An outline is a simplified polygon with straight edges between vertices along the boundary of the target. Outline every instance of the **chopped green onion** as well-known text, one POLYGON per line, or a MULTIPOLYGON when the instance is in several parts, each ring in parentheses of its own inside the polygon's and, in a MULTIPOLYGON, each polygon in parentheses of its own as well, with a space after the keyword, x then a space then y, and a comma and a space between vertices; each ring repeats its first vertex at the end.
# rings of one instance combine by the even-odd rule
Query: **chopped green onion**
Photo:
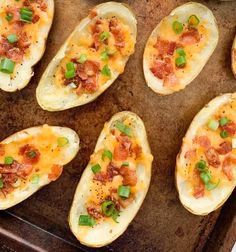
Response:
POLYGON ((32 11, 28 8, 24 8, 26 7, 20 9, 20 20, 24 22, 30 23, 32 22, 33 12, 34 11, 32 11))
POLYGON ((0 71, 7 74, 12 74, 14 72, 15 62, 7 58, 5 58, 1 60, 0 67, 0 71))
POLYGON ((36 157, 37 153, 36 151, 32 150, 28 152, 27 151, 27 156, 31 158, 32 158, 36 157))
POLYGON ((98 164, 97 164, 93 166, 92 165, 91 169, 94 174, 95 174, 101 171, 101 166, 98 164))
POLYGON ((229 121, 229 119, 225 117, 224 117, 220 119, 220 126, 222 126, 226 125, 229 121))
POLYGON ((13 43, 12 44, 18 41, 18 38, 16 34, 11 34, 7 36, 7 41, 8 39, 9 43, 13 43))
POLYGON ((172 27, 174 31, 176 34, 180 34, 183 30, 183 24, 177 21, 174 21, 172 27))
POLYGON ((115 127, 121 131, 121 132, 130 137, 132 136, 132 132, 131 128, 130 128, 122 123, 123 122, 118 121, 115 125, 115 127))
POLYGON ((122 166, 129 166, 129 162, 124 162, 123 161, 122 166))
POLYGON ((109 57, 108 50, 107 49, 103 51, 100 55, 101 60, 106 61, 110 58, 109 57))
POLYGON ((196 167, 199 171, 203 171, 207 168, 206 161, 205 160, 201 160, 196 163, 196 167))
POLYGON ((181 67, 185 66, 186 62, 186 58, 183 56, 179 56, 179 57, 175 59, 175 63, 177 67, 181 67))
POLYGON ((178 55, 182 56, 186 56, 186 54, 183 48, 177 48, 176 51, 178 55))
POLYGON ((191 15, 188 20, 188 24, 191 26, 192 26, 196 27, 200 22, 200 21, 196 15, 191 15))
POLYGON ((93 227, 96 223, 96 222, 93 218, 88 215, 80 215, 79 220, 79 225, 82 226, 88 226, 93 227))
POLYGON ((99 35, 99 39, 102 43, 103 42, 109 38, 110 37, 110 33, 105 31, 103 32, 99 35))
POLYGON ((75 71, 74 70, 70 70, 65 73, 65 77, 68 79, 74 78, 75 76, 75 71))
POLYGON ((102 207, 102 212, 104 215, 109 217, 110 216, 111 216, 115 208, 114 202, 112 201, 104 201, 102 204, 101 209, 102 207))
POLYGON ((116 223, 120 223, 117 221, 117 219, 120 215, 119 214, 119 210, 118 212, 115 208, 114 211, 112 213, 112 218, 116 223))
POLYGON ((38 174, 34 174, 31 178, 31 183, 34 184, 38 184, 39 182, 39 175, 38 174))
POLYGON ((211 176, 209 172, 201 172, 200 177, 205 185, 209 183, 211 179, 211 176))
POLYGON ((125 186, 121 185, 120 187, 119 185, 118 191, 118 195, 121 197, 128 198, 130 194, 130 186, 125 186))
POLYGON ((59 147, 63 147, 67 145, 69 142, 68 138, 64 137, 60 137, 57 139, 57 143, 59 147))
POLYGON ((4 185, 3 182, 2 178, 0 178, 0 189, 3 188, 4 185))
POLYGON ((9 165, 11 165, 14 161, 14 160, 11 156, 7 156, 6 158, 5 156, 4 163, 4 164, 9 165))
POLYGON ((101 73, 106 76, 111 77, 111 72, 107 64, 102 68, 101 73))
POLYGON ((7 13, 6 17, 5 17, 8 22, 10 22, 13 18, 14 15, 11 13, 7 13))
POLYGON ((111 151, 107 150, 104 150, 103 154, 102 155, 102 160, 106 159, 104 158, 106 157, 111 161, 113 156, 111 151))
POLYGON ((78 60, 79 63, 82 64, 86 62, 87 60, 87 55, 85 54, 81 54, 78 60))
POLYGON ((75 70, 75 67, 73 62, 68 62, 66 65, 66 67, 68 71, 73 70, 75 70))
POLYGON ((225 130, 224 130, 220 132, 220 136, 223 138, 227 138, 229 135, 229 133, 225 130))
POLYGON ((217 120, 211 119, 208 123, 208 128, 210 128, 212 130, 216 131, 217 130, 219 126, 219 122, 217 120))
POLYGON ((217 183, 209 183, 205 185, 206 189, 209 191, 213 190, 214 189, 219 185, 220 181, 220 178, 217 183))

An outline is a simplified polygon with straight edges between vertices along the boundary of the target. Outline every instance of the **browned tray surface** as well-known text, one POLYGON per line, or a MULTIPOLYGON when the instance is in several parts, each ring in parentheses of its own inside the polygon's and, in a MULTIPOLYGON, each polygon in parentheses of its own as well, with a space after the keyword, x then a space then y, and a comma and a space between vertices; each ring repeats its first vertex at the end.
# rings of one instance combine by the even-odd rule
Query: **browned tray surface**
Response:
POLYGON ((23 91, 11 94, 0 91, 0 139, 25 128, 46 123, 53 125, 67 126, 76 130, 81 138, 81 149, 73 162, 65 167, 62 175, 59 180, 42 189, 29 199, 8 211, 11 213, 44 230, 42 230, 2 213, 0 217, 1 234, 0 245, 9 240, 17 251, 29 251, 19 249, 17 243, 26 246, 21 240, 16 243, 15 236, 9 238, 11 231, 27 241, 49 251, 60 246, 59 251, 73 251, 77 248, 83 248, 70 232, 68 227, 67 218, 75 189, 78 181, 88 161, 104 123, 116 112, 124 110, 130 110, 138 114, 143 120, 145 124, 154 159, 151 186, 143 205, 138 214, 124 234, 108 247, 100 250, 121 251, 183 251, 202 250, 205 245, 210 251, 217 251, 224 242, 224 236, 228 237, 227 245, 229 250, 236 236, 235 229, 232 225, 233 217, 235 222, 235 203, 232 199, 236 196, 235 191, 227 203, 227 207, 222 213, 216 228, 208 242, 208 237, 218 218, 220 211, 215 212, 206 217, 199 217, 191 214, 183 208, 179 201, 174 184, 175 159, 181 145, 182 139, 191 121, 195 115, 206 103, 219 94, 236 91, 236 82, 230 69, 230 50, 236 30, 236 2, 200 1, 213 10, 219 24, 220 36, 219 44, 213 55, 203 70, 191 85, 184 90, 171 96, 161 97, 157 95, 147 87, 144 80, 142 68, 142 56, 146 40, 157 23, 175 7, 187 1, 177 0, 139 0, 121 1, 130 5, 134 11, 138 20, 138 34, 136 50, 135 54, 130 58, 125 71, 111 87, 93 103, 80 107, 61 112, 52 113, 44 111, 38 106, 35 96, 35 90, 40 77, 49 62, 80 19, 86 16, 91 7, 105 1, 89 0, 56 0, 55 5, 56 9, 54 22, 49 38, 45 55, 41 61, 35 68, 35 75, 29 85, 23 91), (62 238, 64 241, 49 234, 49 233, 62 238), (65 244, 64 240, 74 245, 65 244), (227 212, 231 208, 231 215, 227 212), (3 232, 8 229, 9 233, 3 232))

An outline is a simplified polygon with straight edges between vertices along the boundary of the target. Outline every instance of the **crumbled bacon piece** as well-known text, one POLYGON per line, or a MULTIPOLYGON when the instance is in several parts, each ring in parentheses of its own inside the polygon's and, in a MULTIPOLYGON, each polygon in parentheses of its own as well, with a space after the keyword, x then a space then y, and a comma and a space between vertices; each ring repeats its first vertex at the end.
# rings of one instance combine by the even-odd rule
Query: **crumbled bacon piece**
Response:
POLYGON ((95 9, 92 9, 91 11, 90 9, 89 18, 92 19, 97 16, 97 11, 95 9))
POLYGON ((100 219, 102 216, 102 214, 97 208, 93 207, 87 207, 87 210, 88 214, 96 219, 100 219))
POLYGON ((119 198, 118 201, 118 202, 122 208, 127 208, 135 199, 134 195, 132 194, 130 194, 129 198, 125 199, 123 199, 119 198))
POLYGON ((185 159, 191 159, 196 156, 196 149, 191 149, 187 151, 184 156, 185 159))
POLYGON ((40 16, 38 15, 34 15, 32 19, 32 23, 36 24, 34 23, 36 23, 40 20, 40 16))
POLYGON ((230 136, 234 136, 236 132, 236 124, 234 122, 230 122, 228 123, 220 128, 223 128, 221 129, 227 131, 228 132, 230 136))
POLYGON ((205 189, 204 184, 201 179, 200 176, 200 172, 196 169, 194 169, 193 174, 193 196, 197 199, 204 196, 204 193, 205 189))
POLYGON ((117 160, 126 160, 130 153, 130 150, 132 143, 129 138, 130 137, 119 135, 121 136, 117 137, 118 142, 115 146, 114 153, 114 159, 117 160))
POLYGON ((215 148, 213 147, 208 148, 205 152, 205 155, 209 164, 210 165, 214 167, 214 168, 218 168, 220 166, 220 162, 219 155, 215 148))
POLYGON ((164 40, 163 40, 158 37, 157 40, 156 44, 153 46, 157 49, 160 56, 173 55, 175 50, 177 46, 177 43, 172 41, 164 40))
POLYGON ((227 176, 228 180, 230 180, 230 181, 234 179, 232 170, 233 168, 234 166, 235 168, 236 163, 236 159, 230 156, 226 156, 224 160, 223 159, 222 169, 223 173, 227 176))
POLYGON ((138 145, 135 145, 135 146, 131 148, 131 152, 134 156, 135 159, 139 159, 137 158, 141 157, 142 151, 142 147, 138 145))
POLYGON ((187 31, 182 34, 180 38, 180 42, 184 45, 190 45, 195 44, 199 42, 201 38, 198 30, 194 28, 189 28, 187 31))
POLYGON ((224 155, 232 151, 232 147, 230 142, 225 142, 227 141, 223 142, 219 145, 219 148, 217 148, 217 151, 220 155, 224 155))
POLYGON ((126 185, 135 186, 137 183, 137 175, 135 170, 131 170, 129 167, 123 166, 120 169, 120 174, 123 178, 123 184, 126 185))
POLYGON ((34 164, 38 162, 40 157, 40 152, 32 145, 27 144, 25 145, 21 147, 20 147, 19 151, 19 155, 22 155, 23 157, 23 162, 27 164, 34 164))
POLYGON ((99 172, 97 173, 96 173, 93 179, 96 181, 98 181, 104 184, 108 181, 107 173, 105 172, 99 172))
POLYGON ((193 139, 193 143, 197 143, 198 144, 202 147, 206 149, 210 147, 211 145, 211 143, 208 137, 204 135, 202 136, 198 136, 193 139))
POLYGON ((109 22, 109 29, 113 35, 115 39, 115 46, 119 48, 121 48, 125 47, 125 35, 120 26, 117 19, 116 18, 112 18, 109 22))
POLYGON ((107 168, 107 179, 110 181, 112 181, 114 176, 120 175, 119 174, 119 169, 114 163, 110 162, 107 168))
POLYGON ((5 148, 4 144, 0 144, 0 156, 3 156, 5 153, 5 148))
POLYGON ((92 34, 94 42, 94 47, 97 51, 99 49, 100 43, 99 38, 100 34, 102 31, 102 25, 101 27, 102 21, 99 19, 97 19, 95 23, 91 27, 92 34))

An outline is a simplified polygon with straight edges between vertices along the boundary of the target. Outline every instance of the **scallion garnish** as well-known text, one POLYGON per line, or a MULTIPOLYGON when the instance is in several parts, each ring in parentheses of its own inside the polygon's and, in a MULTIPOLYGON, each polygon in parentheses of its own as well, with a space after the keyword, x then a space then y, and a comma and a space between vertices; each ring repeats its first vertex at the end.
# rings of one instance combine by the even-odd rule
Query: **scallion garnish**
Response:
POLYGON ((5 17, 8 22, 10 22, 13 18, 14 15, 11 13, 7 13, 6 17, 5 17))
POLYGON ((101 60, 106 61, 110 58, 109 57, 108 50, 107 49, 103 51, 100 55, 101 60))
POLYGON ((38 184, 39 182, 39 175, 38 174, 34 174, 31 178, 31 183, 34 184, 38 184))
POLYGON ((176 51, 179 56, 186 56, 186 54, 183 48, 177 48, 176 51))
POLYGON ((28 8, 24 7, 20 9, 20 20, 24 22, 30 23, 32 22, 33 12, 33 11, 28 8))
POLYGON ((67 145, 69 142, 68 138, 64 137, 60 137, 57 139, 57 143, 59 147, 63 147, 67 145))
POLYGON ((124 162, 123 161, 122 166, 129 166, 129 162, 124 162))
POLYGON ((7 58, 5 58, 1 60, 0 67, 0 71, 7 74, 12 74, 14 71, 15 66, 15 62, 7 58))
POLYGON ((95 165, 91 167, 92 172, 95 174, 101 171, 101 166, 99 164, 95 164, 95 165))
POLYGON ((101 73, 106 76, 111 77, 111 71, 108 66, 107 64, 102 68, 101 73))
POLYGON ((93 218, 88 215, 80 215, 79 218, 79 225, 82 226, 88 226, 93 227, 96 223, 96 222, 93 218))
POLYGON ((100 42, 104 42, 106 40, 110 37, 110 33, 106 31, 102 32, 99 36, 99 38, 100 42))
POLYGON ((209 183, 212 177, 211 176, 209 172, 210 171, 203 171, 205 172, 201 172, 200 177, 203 182, 205 185, 209 183))
POLYGON ((14 161, 14 160, 11 156, 7 156, 6 158, 5 156, 4 163, 4 164, 9 165, 11 165, 14 161))
POLYGON ((4 185, 2 178, 0 178, 0 189, 2 189, 4 185))
POLYGON ((229 133, 225 130, 221 131, 220 134, 221 138, 227 138, 229 135, 229 133))
POLYGON ((185 56, 180 56, 175 59, 175 63, 177 67, 181 67, 185 66, 186 62, 186 60, 185 56))
POLYGON ((216 131, 217 130, 219 126, 219 122, 217 120, 211 119, 208 123, 208 128, 210 128, 212 130, 216 131))
POLYGON ((199 171, 203 171, 207 168, 206 161, 205 160, 201 160, 196 163, 196 167, 199 171))
POLYGON ((11 34, 7 36, 7 38, 8 42, 12 44, 17 42, 18 40, 18 38, 16 34, 11 34))
POLYGON ((73 62, 70 62, 66 64, 66 67, 67 71, 65 73, 65 77, 68 79, 74 78, 75 76, 75 67, 73 62))
POLYGON ((119 196, 124 198, 128 198, 130 194, 130 186, 126 186, 123 185, 119 186, 118 190, 118 194, 119 196))
POLYGON ((220 178, 217 183, 211 183, 211 182, 205 185, 207 190, 210 191, 214 189, 219 185, 220 181, 220 178))
POLYGON ((225 117, 223 117, 221 118, 219 124, 220 122, 220 126, 222 126, 226 125, 229 121, 229 119, 225 117))
POLYGON ((115 205, 113 201, 107 200, 108 201, 104 201, 101 206, 102 212, 104 215, 108 217, 111 216, 115 208, 115 205))
POLYGON ((194 27, 196 27, 200 22, 200 21, 196 15, 191 15, 188 20, 188 22, 189 26, 194 27))
POLYGON ((27 156, 30 158, 35 158, 37 156, 37 152, 34 150, 30 150, 32 151, 27 152, 27 156))
POLYGON ((116 121, 115 127, 118 129, 124 134, 130 137, 132 136, 132 132, 131 128, 123 124, 122 122, 118 121, 117 123, 116 121))
POLYGON ((183 24, 177 21, 174 21, 172 25, 172 27, 175 33, 178 34, 182 33, 183 29, 183 24))
POLYGON ((102 155, 102 159, 103 161, 106 157, 111 161, 113 156, 111 151, 107 150, 104 150, 103 154, 102 155))
POLYGON ((78 61, 80 64, 84 64, 87 60, 87 55, 85 54, 81 54, 78 60, 78 61))

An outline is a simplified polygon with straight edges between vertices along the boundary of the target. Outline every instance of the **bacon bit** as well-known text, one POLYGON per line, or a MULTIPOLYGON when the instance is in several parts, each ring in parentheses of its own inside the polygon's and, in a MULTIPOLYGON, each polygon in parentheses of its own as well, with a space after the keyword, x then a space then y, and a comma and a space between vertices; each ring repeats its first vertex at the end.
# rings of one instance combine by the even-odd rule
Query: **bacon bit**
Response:
POLYGON ((230 142, 222 142, 219 146, 221 147, 217 148, 217 152, 221 155, 224 155, 232 151, 232 147, 230 142))
MULTIPOLYGON (((33 170, 33 166, 29 164, 21 164, 17 163, 17 165, 15 162, 15 166, 18 167, 17 175, 22 178, 26 179, 32 172, 33 170)), ((14 166, 14 163, 13 164, 14 166)))
POLYGON ((142 147, 138 145, 135 145, 135 146, 131 148, 131 153, 134 154, 134 158, 137 159, 140 157, 141 157, 142 151, 142 147))
POLYGON ((11 193, 14 189, 15 188, 11 185, 7 183, 3 186, 5 187, 1 189, 1 190, 4 195, 5 198, 7 194, 11 193))
POLYGON ((32 145, 27 144, 25 145, 21 147, 20 147, 19 151, 19 155, 22 155, 23 157, 23 162, 27 164, 34 164, 38 162, 40 157, 40 152, 32 145))
POLYGON ((193 179, 194 183, 193 190, 193 195, 196 199, 200 198, 204 196, 204 193, 205 189, 204 184, 201 179, 200 176, 200 172, 198 170, 194 169, 193 174, 193 179))
POLYGON ((126 208, 135 200, 135 196, 132 194, 128 197, 130 198, 124 199, 119 198, 118 201, 118 202, 122 208, 126 208))
POLYGON ((11 165, 0 164, 0 174, 12 174, 17 173, 19 167, 17 167, 14 165, 16 161, 13 161, 15 162, 11 165))
POLYGON ((218 168, 220 166, 220 162, 219 155, 214 147, 212 147, 208 148, 205 152, 205 155, 209 164, 210 165, 214 167, 214 168, 218 168))
POLYGON ((98 50, 100 45, 99 36, 102 31, 102 25, 101 27, 102 22, 99 18, 98 20, 96 20, 95 24, 91 26, 91 29, 94 42, 94 47, 97 51, 98 50))
POLYGON ((232 168, 235 167, 236 163, 236 159, 230 156, 226 156, 224 160, 222 165, 222 169, 223 173, 227 176, 228 180, 230 180, 230 181, 234 179, 233 175, 232 168))
POLYGON ((2 177, 4 184, 7 183, 13 184, 17 181, 18 177, 16 174, 2 174, 2 177))
POLYGON ((100 173, 96 173, 93 179, 93 180, 98 181, 104 184, 108 181, 107 173, 105 172, 98 172, 100 173))
POLYGON ((230 136, 234 136, 234 135, 236 132, 236 125, 234 122, 230 122, 228 123, 220 128, 223 128, 221 129, 227 131, 228 132, 230 136))
POLYGON ((117 138, 118 142, 115 146, 114 153, 114 159, 117 160, 126 160, 128 158, 130 151, 130 149, 132 144, 128 136, 118 136, 117 138))
POLYGON ((97 15, 97 11, 95 9, 91 9, 93 10, 90 10, 89 17, 91 19, 95 18, 97 15))
POLYGON ((46 12, 47 8, 47 4, 44 2, 43 1, 40 5, 40 10, 44 12, 46 12))
POLYGON ((13 19, 10 21, 11 23, 15 21, 19 21, 20 19, 20 9, 12 6, 10 8, 9 6, 6 10, 6 14, 11 14, 13 15, 13 19))
POLYGON ((5 154, 5 148, 4 144, 0 144, 0 156, 6 155, 5 154))
POLYGON ((119 48, 124 48, 125 46, 125 35, 122 31, 117 19, 116 18, 112 18, 109 22, 109 29, 113 35, 115 39, 115 46, 119 48))
POLYGON ((63 166, 56 164, 55 164, 51 167, 51 171, 48 175, 48 179, 52 181, 56 181, 60 176, 61 175, 63 170, 63 166))
POLYGON ((170 74, 164 78, 164 81, 163 86, 168 87, 172 87, 178 84, 178 80, 177 76, 173 73, 170 74))
POLYGON ((12 46, 7 40, 5 37, 0 37, 0 54, 1 56, 5 56, 6 55, 6 51, 7 53, 12 47, 12 46))
POLYGON ((202 147, 206 149, 210 147, 211 145, 211 143, 208 137, 204 135, 203 136, 199 136, 194 138, 193 141, 193 143, 197 143, 198 144, 202 147))
POLYGON ((18 36, 19 38, 17 44, 17 45, 20 49, 24 51, 25 49, 29 48, 30 44, 31 44, 28 37, 26 32, 21 32, 18 36))
POLYGON ((136 172, 135 170, 131 170, 129 167, 123 166, 120 169, 120 173, 123 178, 123 184, 126 185, 135 186, 137 183, 137 177, 136 172))
POLYGON ((199 33, 197 29, 191 28, 190 29, 182 34, 180 38, 180 42, 185 46, 186 45, 191 45, 199 42, 201 38, 199 33))
POLYGON ((40 20, 40 16, 38 15, 34 15, 32 19, 32 23, 36 24, 34 23, 36 23, 40 20))
POLYGON ((191 149, 187 151, 184 156, 185 159, 189 159, 189 160, 196 156, 196 149, 191 149))
POLYGON ((110 181, 112 181, 114 176, 120 175, 119 174, 119 168, 112 162, 110 162, 107 168, 107 179, 110 181))
POLYGON ((160 39, 160 37, 158 37, 157 40, 156 44, 153 46, 157 49, 160 56, 173 55, 175 50, 177 46, 176 42, 165 40, 160 39))
POLYGON ((102 218, 102 214, 99 210, 94 207, 87 207, 87 210, 88 214, 96 219, 98 219, 102 218))

